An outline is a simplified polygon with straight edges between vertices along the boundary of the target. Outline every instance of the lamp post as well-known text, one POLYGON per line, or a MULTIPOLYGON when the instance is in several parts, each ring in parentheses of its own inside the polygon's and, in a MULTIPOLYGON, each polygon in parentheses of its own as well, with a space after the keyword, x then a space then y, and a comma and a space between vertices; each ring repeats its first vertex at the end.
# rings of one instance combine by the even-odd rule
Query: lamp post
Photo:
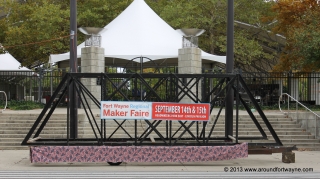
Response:
MULTIPOLYGON (((201 51, 198 47, 198 36, 199 36, 206 31, 202 29, 191 28, 189 29, 183 28, 185 29, 179 29, 175 30, 177 31, 183 36, 182 39, 182 49, 179 49, 178 64, 178 73, 183 74, 201 74, 202 72, 202 66, 201 51)), ((201 93, 203 88, 202 88, 200 84, 200 88, 199 88, 195 86, 188 86, 189 90, 197 96, 199 101, 203 99, 200 98, 202 97, 201 93)), ((180 102, 183 103, 193 103, 194 101, 193 99, 187 96, 183 95, 182 94, 180 102)), ((189 83, 191 84, 196 83, 196 79, 187 78, 183 78, 183 83, 185 84, 189 83)))
POLYGON ((89 27, 82 27, 78 28, 80 32, 81 32, 86 35, 85 46, 92 46, 101 47, 102 40, 101 37, 101 33, 102 33, 108 29, 103 28, 89 27))
POLYGON ((192 28, 190 29, 177 29, 176 31, 180 33, 183 37, 182 42, 182 48, 198 48, 198 36, 202 35, 205 31, 204 29, 198 29, 192 28))
MULTIPOLYGON (((77 69, 78 64, 77 59, 77 0, 70 0, 70 59, 69 61, 70 73, 77 73, 77 69)), ((70 138, 74 139, 78 137, 78 116, 77 101, 78 95, 76 92, 75 88, 74 84, 70 85, 68 97, 69 98, 68 103, 68 104, 70 108, 70 138)))
MULTIPOLYGON (((79 30, 79 31, 86 35, 85 46, 86 47, 81 48, 81 73, 105 73, 105 67, 104 48, 101 48, 101 44, 102 38, 101 33, 103 33, 106 29, 102 28, 90 27, 81 27, 77 29, 79 30)), ((94 78, 88 79, 81 79, 82 84, 84 85, 91 94, 94 97, 98 100, 103 100, 104 96, 102 95, 103 93, 101 86, 102 79, 99 77, 95 79, 94 78)), ((85 98, 89 101, 87 101, 87 107, 91 108, 92 109, 99 109, 95 102, 88 97, 85 98)))
MULTIPOLYGON (((228 0, 227 22, 227 49, 226 68, 226 72, 227 74, 231 74, 233 73, 234 63, 234 0, 228 0)), ((227 90, 226 98, 225 103, 225 137, 232 136, 233 136, 233 114, 234 96, 234 92, 233 90, 230 86, 227 90)))

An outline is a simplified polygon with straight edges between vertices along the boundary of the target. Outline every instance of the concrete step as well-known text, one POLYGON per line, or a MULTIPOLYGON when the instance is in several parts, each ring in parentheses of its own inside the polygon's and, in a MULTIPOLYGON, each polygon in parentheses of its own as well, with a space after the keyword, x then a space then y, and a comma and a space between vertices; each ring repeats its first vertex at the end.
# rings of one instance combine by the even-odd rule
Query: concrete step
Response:
POLYGON ((22 140, 21 142, 13 141, 7 141, 3 142, 0 142, 0 146, 21 146, 21 144, 22 140))
MULTIPOLYGON (((276 124, 296 124, 296 122, 292 121, 269 121, 271 125, 276 124)), ((244 125, 249 124, 254 124, 253 121, 249 121, 249 120, 247 121, 239 121, 238 124, 246 124, 244 125)), ((217 124, 225 124, 225 122, 223 121, 217 121, 216 125, 217 124)), ((266 124, 262 121, 258 121, 258 123, 262 125, 262 124, 266 124)), ((209 124, 213 124, 214 122, 215 121, 210 121, 209 124)), ((233 121, 234 124, 236 124, 236 121, 233 121)))
MULTIPOLYGON (((37 117, 24 116, 14 117, 1 117, 0 115, 0 121, 13 122, 33 122, 37 120, 37 117)), ((53 117, 55 116, 49 118, 51 119, 48 120, 57 120, 66 121, 67 119, 66 115, 65 117, 53 117)), ((44 119, 43 117, 42 120, 44 119)))
MULTIPOLYGON (((0 119, 0 127, 15 126, 31 126, 36 122, 34 121, 1 121, 0 119)), ((287 127, 288 125, 301 127, 300 126, 300 125, 295 122, 291 121, 271 121, 270 124, 275 127, 280 126, 282 126, 287 127)), ((66 126, 67 122, 66 120, 49 120, 46 124, 46 126, 54 126, 52 125, 61 126, 66 126)), ((242 127, 244 126, 251 125, 256 125, 251 121, 239 121, 238 125, 242 127)), ((115 122, 111 121, 107 121, 106 124, 108 126, 113 126, 117 127, 119 125, 115 122)), ((134 126, 134 122, 128 122, 128 121, 121 125, 124 126, 134 126)), ((77 124, 81 126, 85 125, 90 126, 90 124, 87 120, 85 123, 79 123, 77 124)), ((138 125, 143 125, 147 126, 147 123, 144 121, 138 121, 138 125)), ((181 124, 177 122, 173 122, 171 126, 180 126, 181 124)), ((223 125, 226 123, 223 121, 219 121, 215 124, 218 125, 223 125)), ((168 125, 164 122, 162 122, 157 126, 164 126, 168 125)), ((266 124, 262 121, 258 121, 260 125, 264 126, 266 124)), ((214 122, 208 122, 207 125, 212 127, 213 123, 214 122)), ((101 121, 96 121, 96 125, 101 125, 101 121)), ((184 125, 188 125, 191 123, 189 122, 184 125)), ((235 127, 236 123, 234 120, 234 125, 235 127)), ((203 125, 203 123, 199 123, 199 125, 203 125)), ((41 122, 38 124, 40 125, 43 123, 41 122)), ((197 123, 192 124, 195 126, 196 124, 197 123)), ((95 124, 94 121, 93 124, 95 124)))
POLYGON ((320 143, 320 140, 316 139, 292 139, 282 138, 281 141, 283 143, 302 143, 300 144, 305 143, 318 143, 320 144, 319 141, 320 143))
MULTIPOLYGON (((49 126, 51 127, 45 126, 43 130, 47 131, 62 130, 67 130, 67 127, 65 126, 49 126)), ((20 131, 26 131, 28 133, 30 131, 31 127, 22 127, 18 126, 20 127, 6 127, 5 130, 20 131)), ((90 127, 84 127, 78 126, 78 130, 92 130, 92 128, 90 127)), ((38 130, 39 126, 38 128, 35 129, 38 130)), ((111 128, 114 129, 116 128, 111 128)))
MULTIPOLYGON (((313 146, 308 146, 298 145, 297 147, 299 151, 320 151, 320 146, 317 145, 313 146)), ((29 146, 4 146, 0 145, 0 150, 29 150, 29 146)), ((291 144, 287 144, 289 145, 283 145, 286 147, 290 147, 294 146, 291 144)))
MULTIPOLYGON (((6 123, 13 124, 26 124, 26 125, 30 124, 34 124, 35 122, 35 120, 0 120, 0 124, 6 123)), ((49 119, 47 123, 65 123, 68 121, 66 120, 55 120, 49 119)), ((41 120, 40 125, 42 122, 41 120)))
MULTIPOLYGON (((275 129, 276 134, 279 135, 310 135, 310 133, 303 130, 294 128, 295 129, 275 129)), ((17 128, 13 129, 0 130, 0 135, 3 134, 18 134, 25 135, 29 132, 30 128, 17 128)), ((67 129, 66 127, 58 128, 52 127, 48 127, 41 131, 41 134, 53 134, 66 133, 67 129)), ((242 129, 238 131, 239 135, 260 135, 260 131, 258 129, 254 128, 253 129, 249 128, 246 130, 247 129, 242 129)), ((78 132, 81 133, 91 133, 93 132, 91 128, 83 128, 79 127, 78 132)), ((215 129, 212 134, 220 133, 224 134, 224 128, 215 128, 215 129)), ((166 132, 165 128, 157 128, 157 130, 161 133, 165 134, 166 132)), ((107 128, 106 131, 107 133, 111 133, 115 131, 115 128, 107 128)), ((125 128, 126 131, 130 133, 134 133, 134 128, 125 128)), ((178 131, 178 128, 174 129, 172 129, 172 133, 185 131, 182 129, 178 131)), ((264 129, 264 131, 267 135, 271 135, 271 133, 268 129, 264 129)), ((121 132, 124 133, 124 131, 120 127, 117 131, 117 133, 121 132)), ((138 132, 142 132, 146 130, 147 129, 144 129, 138 128, 138 132)), ((196 133, 196 129, 189 129, 194 133, 196 133)), ((206 134, 210 132, 210 130, 206 130, 206 134)), ((236 133, 235 129, 234 131, 234 135, 236 133)), ((95 131, 99 131, 96 128, 95 131)), ((33 131, 36 132, 37 130, 33 131)), ((201 130, 198 131, 201 132, 201 130)))
MULTIPOLYGON (((23 114, 15 113, 17 114, 12 113, 8 113, 4 112, 5 113, 0 113, 0 119, 19 119, 17 120, 22 119, 33 119, 33 120, 37 119, 40 115, 41 114, 23 114)), ((66 119, 67 117, 67 115, 65 114, 52 114, 50 117, 50 119, 66 119)), ((83 114, 79 114, 77 115, 81 118, 85 117, 85 115, 83 114)), ((94 117, 98 119, 98 118, 100 119, 99 117, 95 116, 94 117)), ((44 115, 45 118, 48 115, 44 115)))
MULTIPOLYGON (((29 130, 33 125, 17 124, 14 125, 6 123, 0 123, 0 128, 11 129, 22 129, 24 128, 29 130)), ((283 128, 288 129, 302 129, 299 124, 279 124, 277 125, 272 125, 270 126, 274 129, 279 129, 283 130, 283 128)), ((49 128, 47 129, 56 128, 66 128, 67 124, 58 123, 54 124, 53 123, 49 123, 45 125, 44 129, 49 128)), ((238 129, 240 130, 249 128, 252 129, 257 129, 256 125, 254 124, 238 124, 238 129)), ((79 129, 80 128, 86 128, 90 129, 92 128, 90 124, 78 124, 79 129)), ((173 129, 184 128, 181 124, 174 124, 170 127, 173 129)), ((128 125, 121 125, 121 127, 130 129, 134 129, 135 127, 136 126, 130 124, 128 125)), ((119 125, 112 125, 106 124, 106 128, 110 129, 114 128, 115 129, 119 127, 119 125)), ((223 128, 224 130, 225 125, 223 124, 216 124, 214 128, 216 129, 223 128)), ((171 126, 161 125, 157 125, 156 128, 159 129, 165 129, 167 126, 168 128, 171 126)), ((138 128, 142 128, 147 129, 149 125, 143 124, 139 125, 137 125, 138 128)), ((205 125, 206 129, 211 129, 213 125, 214 124, 209 124, 205 125)), ((189 128, 194 129, 198 126, 194 124, 189 128)), ((268 129, 266 125, 259 125, 264 129, 268 129)), ((199 130, 203 128, 203 124, 199 125, 199 130)), ((191 126, 189 124, 185 124, 186 128, 187 127, 191 126)), ((97 128, 97 127, 94 123, 92 127, 97 128)), ((236 128, 236 124, 234 124, 233 127, 236 128)), ((100 129, 101 125, 97 124, 100 129)), ((41 125, 36 126, 40 128, 41 125)))
MULTIPOLYGON (((315 139, 315 136, 311 135, 278 135, 278 136, 281 140, 285 139, 289 139, 287 140, 292 139, 315 139)), ((271 137, 271 135, 268 135, 268 137, 271 137)))
MULTIPOLYGON (((291 147, 295 145, 296 145, 298 149, 305 150, 318 150, 320 149, 320 145, 319 143, 297 142, 282 142, 283 144, 283 146, 291 147)), ((0 149, 5 150, 10 150, 15 149, 17 150, 22 149, 26 149, 29 147, 21 146, 21 144, 22 140, 18 140, 17 138, 17 141, 13 140, 9 141, 0 141, 0 149)), ((239 142, 243 142, 260 143, 273 143, 276 141, 272 140, 239 140, 239 142)), ((117 136, 115 137, 119 137, 121 136, 117 136)), ((156 141, 158 140, 157 138, 156 141)))
MULTIPOLYGON (((299 145, 304 146, 302 145, 311 146, 320 146, 319 140, 310 139, 308 140, 282 140, 280 141, 284 144, 282 145, 299 145)), ((5 139, 1 139, 0 142, 0 146, 13 145, 15 146, 20 145, 23 140, 24 139, 18 138, 9 138, 5 139)), ((239 142, 246 142, 263 143, 272 143, 276 142, 272 139, 267 139, 269 140, 239 140, 239 142)), ((115 135, 114 138, 124 137, 124 135, 115 135)), ((156 140, 160 140, 157 135, 153 135, 156 140)), ((183 137, 191 138, 190 134, 183 137)), ((93 135, 91 136, 90 137, 88 136, 87 138, 95 138, 93 135)), ((57 138, 55 139, 59 139, 61 138, 57 138)), ((220 137, 222 137, 221 135, 220 137)), ((201 140, 200 138, 199 140, 201 140)))
MULTIPOLYGON (((0 130, 0 134, 25 134, 25 135, 30 131, 25 131, 15 130, 17 131, 9 130, 2 130, 1 132, 0 130)), ((61 134, 66 133, 67 130, 54 130, 48 131, 44 130, 40 133, 43 134, 61 134)))
MULTIPOLYGON (((279 128, 299 128, 301 127, 300 124, 282 124, 278 123, 280 124, 273 124, 271 125, 274 129, 279 128)), ((256 128, 256 125, 253 123, 249 124, 238 124, 239 129, 244 128, 256 128)), ((223 127, 224 129, 225 125, 223 124, 216 124, 215 127, 223 127)), ((177 124, 173 124, 172 127, 179 127, 183 125, 177 124)), ((158 125, 157 128, 162 128, 167 127, 164 125, 158 125)), ((208 128, 210 128, 214 125, 212 124, 207 124, 206 127, 208 128)), ((194 128, 198 125, 194 124, 190 127, 193 128, 194 128)), ((261 127, 266 128, 267 128, 266 125, 262 125, 260 124, 261 127)), ((105 126, 112 127, 117 127, 119 126, 115 126, 107 125, 105 126)), ((147 125, 146 125, 139 125, 137 126, 148 127, 147 125)), ((188 125, 190 124, 185 124, 186 127, 190 126, 188 125)), ((236 124, 233 124, 234 128, 236 127, 236 124)), ((203 125, 200 125, 198 126, 202 128, 203 125)), ((135 127, 133 126, 131 126, 127 125, 127 126, 131 127, 135 127)))
POLYGON ((320 150, 320 144, 318 143, 283 143, 283 146, 292 146, 296 145, 298 149, 299 148, 303 148, 306 149, 310 147, 315 148, 319 148, 320 150))
MULTIPOLYGON (((15 114, 1 113, 0 115, 0 119, 36 119, 38 118, 40 114, 15 114)), ((285 115, 276 115, 272 116, 266 115, 266 118, 270 120, 277 119, 291 119, 285 115)), ((50 116, 50 119, 66 119, 68 115, 64 114, 54 114, 50 116)), ((239 118, 237 119, 250 119, 252 118, 248 115, 239 115, 239 118)), ((101 120, 98 113, 97 116, 95 113, 94 118, 97 120, 101 120)), ((220 115, 218 119, 225 119, 225 115, 220 115)), ((80 118, 85 117, 87 116, 83 114, 78 114, 78 115, 80 118)), ((262 119, 262 117, 258 115, 255 115, 255 118, 258 119, 262 119)), ((216 115, 211 115, 210 118, 216 118, 216 115)), ((236 119, 235 113, 233 119, 236 119)), ((43 116, 46 117, 46 116, 47 115, 43 116)), ((108 120, 110 119, 105 119, 108 120)), ((91 115, 90 116, 91 118, 91 115)))
MULTIPOLYGON (((285 131, 295 131, 300 132, 305 130, 301 128, 296 125, 280 125, 276 126, 272 126, 272 127, 276 132, 285 131)), ((28 133, 32 126, 27 126, 21 125, 15 126, 7 125, 9 126, 4 126, 0 127, 0 129, 7 130, 14 131, 18 131, 28 133)), ((51 124, 44 126, 43 130, 47 131, 52 130, 52 131, 57 130, 65 130, 67 129, 67 125, 49 125, 51 124)), ((258 131, 258 129, 254 124, 252 125, 239 125, 238 128, 239 131, 258 131)), ((214 127, 214 131, 224 131, 225 126, 223 125, 217 125, 214 127)), ((79 129, 82 130, 92 130, 92 127, 89 125, 84 127, 78 125, 79 129)), ((173 131, 177 130, 181 127, 180 131, 185 129, 185 128, 181 126, 176 126, 172 126, 171 129, 173 131)), ((112 127, 110 126, 106 126, 106 130, 109 131, 113 131, 119 127, 117 126, 112 127)), ((136 128, 133 126, 124 126, 122 127, 126 130, 133 130, 136 128)), ((140 130, 146 130, 149 128, 146 126, 138 126, 136 127, 140 130)), ((166 126, 157 126, 156 129, 159 130, 166 130, 166 126)), ((261 126, 262 128, 265 132, 269 132, 269 129, 265 126, 261 126)), ((206 126, 205 130, 210 131, 212 127, 213 126, 206 126)), ((196 130, 196 126, 192 126, 188 129, 192 130, 196 130)), ((203 126, 199 126, 199 130, 202 130, 203 126)), ((234 130, 236 130, 236 126, 234 126, 234 130)), ((39 125, 36 129, 37 129, 41 126, 39 125)), ((93 128, 97 130, 96 126, 93 128)), ((120 131, 123 128, 119 128, 120 131)), ((1 134, 1 130, 0 130, 0 134, 1 134)))
MULTIPOLYGON (((27 125, 19 124, 15 125, 5 124, 4 125, 0 125, 0 128, 11 129, 22 129, 24 128, 30 130, 33 125, 27 125)), ((66 124, 49 124, 45 125, 45 128, 63 128, 67 126, 66 124)), ((38 125, 37 128, 38 128, 42 125, 38 125)))
MULTIPOLYGON (((2 113, 1 114, 0 116, 8 116, 13 117, 28 116, 36 116, 36 117, 40 115, 41 114, 33 113, 4 113, 6 112, 2 113)), ((64 114, 58 113, 60 114, 53 113, 52 116, 66 116, 66 114, 64 114)), ((80 114, 78 115, 82 115, 84 114, 80 114)))
POLYGON ((7 146, 1 146, 0 144, 0 150, 28 150, 29 148, 29 146, 9 146, 11 145, 7 146))
MULTIPOLYGON (((36 118, 31 118, 27 116, 23 116, 25 117, 21 117, 13 118, 15 117, 6 118, 0 117, 0 121, 6 121, 10 122, 19 121, 21 122, 26 121, 35 121, 38 119, 36 118)), ((67 120, 67 117, 53 117, 55 116, 49 118, 49 122, 50 120, 65 121, 67 120)), ((82 122, 83 121, 82 117, 81 119, 77 119, 82 122)), ((44 117, 41 119, 43 120, 46 118, 44 117)))
MULTIPOLYGON (((269 122, 282 121, 294 121, 290 118, 267 118, 269 122)), ((249 117, 245 118, 240 118, 237 120, 242 121, 251 121, 253 120, 249 117)), ((222 117, 217 120, 219 121, 225 121, 225 117, 222 117)), ((259 121, 263 121, 262 118, 255 118, 259 121)), ((212 118, 210 119, 214 121, 216 118, 212 118)), ((232 119, 235 121, 236 121, 236 118, 232 119)))
MULTIPOLYGON (((316 144, 320 144, 318 139, 281 139, 281 142, 284 144, 294 144, 292 145, 301 144, 311 144, 309 143, 316 144)), ((24 138, 3 138, 1 139, 0 140, 0 144, 7 143, 20 143, 22 142, 24 138)), ((239 140, 242 142, 258 142, 256 143, 262 142, 260 143, 267 142, 274 142, 274 141, 271 136, 270 138, 269 136, 268 140, 239 140)), ((85 136, 80 135, 80 136, 88 138, 95 138, 95 136, 93 135, 83 135, 85 136)), ((114 137, 128 137, 125 135, 119 135, 115 134, 114 137)), ((48 136, 51 137, 59 138, 66 137, 61 135, 60 137, 54 136, 48 136)), ((155 138, 159 138, 156 134, 152 134, 155 138)), ((192 137, 189 135, 184 135, 184 137, 192 137)), ((248 137, 246 136, 238 136, 241 137, 248 137)), ((219 137, 224 137, 222 136, 216 136, 219 137)), ((42 136, 41 136, 42 138, 44 137, 42 136)), ((107 136, 109 136, 108 134, 107 136)))
MULTIPOLYGON (((4 122, 21 123, 33 123, 37 120, 39 115, 31 114, 12 114, 0 113, 0 121, 4 122)), ((67 121, 67 115, 63 114, 54 114, 50 117, 49 121, 67 121)), ((79 123, 83 122, 85 118, 85 115, 79 113, 78 118, 79 123)), ((42 119, 43 121, 46 116, 45 116, 42 119)))
MULTIPOLYGON (((0 115, 0 149, 27 149, 28 147, 19 145, 20 144, 34 123, 38 116, 38 115, 0 115)), ((285 145, 291 146, 296 145, 302 147, 315 149, 320 148, 320 141, 303 129, 294 121, 290 118, 287 118, 283 115, 279 115, 269 116, 268 114, 267 118, 283 143, 285 145)), ((49 120, 44 129, 40 135, 43 139, 55 139, 66 138, 66 134, 67 130, 66 126, 66 115, 53 115, 49 120)), ((260 137, 261 135, 257 128, 249 116, 241 115, 239 118, 239 137, 249 137, 251 136, 260 137)), ((95 138, 88 120, 79 120, 78 126, 79 128, 79 138, 95 138)), ((218 120, 211 137, 224 137, 224 124, 225 120, 223 115, 218 120)), ((263 143, 274 142, 273 138, 260 116, 256 118, 268 136, 268 140, 253 140, 251 141, 257 143, 261 142, 263 143)), ((117 123, 111 120, 106 120, 107 132, 107 137, 118 127, 117 123)), ((122 126, 129 132, 131 136, 134 136, 134 121, 128 119, 122 126)), ((143 120, 138 120, 138 135, 141 135, 142 132, 147 129, 147 123, 143 120)), ((113 138, 128 138, 128 135, 120 128, 113 136, 113 138)), ((166 133, 166 122, 163 120, 157 128, 164 137, 166 133)), ((175 121, 172 125, 173 134, 181 125, 181 124, 175 121)), ((206 134, 207 136, 213 124, 211 120, 206 127, 206 134)), ((190 129, 196 136, 196 123, 190 129)), ((100 128, 101 121, 99 117, 94 118, 100 128)), ((187 131, 183 136, 184 138, 191 137, 187 131)), ((182 127, 175 137, 179 136, 184 128, 182 127)), ((154 131, 150 134, 157 138, 159 137, 154 131)), ((199 123, 200 131, 203 123, 199 123)), ((186 125, 187 127, 190 123, 189 121, 186 125)), ((234 122, 234 131, 235 129, 235 120, 234 122)), ((118 123, 123 122, 119 120, 118 123)))
MULTIPOLYGON (((285 134, 279 135, 277 136, 281 139, 314 139, 315 137, 306 133, 301 133, 303 134, 291 135, 287 135, 285 134)), ((0 134, 0 139, 9 138, 21 138, 21 139, 25 138, 26 134, 19 134, 15 133, 13 134, 0 134)), ((253 131, 251 135, 248 135, 248 132, 239 132, 238 136, 239 135, 241 137, 261 137, 261 134, 258 132, 253 133, 253 131)), ((50 138, 60 136, 65 136, 66 132, 65 134, 53 133, 55 134, 47 134, 41 133, 40 136, 44 138, 50 138)), ((93 132, 91 131, 79 131, 79 134, 83 135, 87 137, 90 136, 90 137, 94 137, 93 132)), ((212 133, 212 137, 219 136, 224 136, 224 132, 222 131, 216 131, 212 133)), ((126 133, 122 131, 118 131, 114 134, 118 135, 120 134, 121 135, 126 133)), ((272 137, 272 135, 267 133, 268 138, 269 137, 272 137)), ((108 136, 112 134, 109 131, 107 134, 108 136)), ((162 135, 165 135, 165 132, 161 131, 162 135)), ((130 135, 134 135, 134 133, 130 133, 130 135)), ((208 132, 206 132, 206 137, 208 134, 208 132)), ((179 134, 182 132, 178 133, 179 134)))
MULTIPOLYGON (((21 118, 13 119, 1 119, 0 117, 0 121, 3 123, 33 123, 37 120, 36 119, 24 118, 26 119, 21 118)), ((282 120, 276 119, 269 119, 267 120, 271 123, 276 123, 283 122, 285 123, 296 122, 290 119, 280 119, 282 120)), ((64 123, 68 120, 65 118, 57 118, 55 119, 51 118, 47 121, 49 122, 60 123, 58 122, 64 123)), ((251 118, 247 118, 249 119, 240 119, 238 123, 249 124, 253 122, 251 118)), ((226 119, 220 119, 216 122, 219 123, 220 123, 224 124, 225 120, 226 119)), ((85 122, 89 123, 89 120, 85 119, 87 120, 82 120, 78 122, 80 123, 85 122)), ((106 120, 107 123, 117 123, 112 120, 106 120)), ((132 120, 127 120, 126 123, 130 123, 134 124, 134 121, 132 120)), ((260 123, 264 123, 265 122, 261 119, 256 120, 260 123)), ((102 122, 101 121, 100 119, 96 119, 98 120, 94 120, 98 123, 102 122)), ((172 124, 179 123, 178 121, 173 121, 172 124)), ((210 123, 212 123, 216 120, 209 120, 210 123)), ((123 121, 121 120, 116 120, 121 123, 123 121)), ((164 121, 160 123, 163 124, 167 123, 164 121)), ((145 123, 145 121, 142 121, 141 122, 145 123)), ((234 120, 234 122, 235 124, 236 120, 234 120)), ((152 120, 149 122, 153 122, 152 120)), ((140 121, 139 119, 138 122, 140 122, 140 121)), ((42 119, 41 122, 43 121, 42 119)), ((93 121, 92 119, 91 121, 93 121)))
MULTIPOLYGON (((266 116, 271 118, 282 117, 286 117, 286 115, 282 113, 278 113, 280 114, 265 114, 266 116)), ((247 117, 250 115, 248 114, 239 114, 239 117, 247 117)), ((254 114, 255 117, 259 117, 261 116, 257 113, 258 114, 254 114)), ((222 114, 221 113, 220 117, 224 117, 226 115, 222 114)), ((213 114, 210 116, 218 116, 214 114, 213 114)), ((235 116, 235 113, 234 114, 235 116)))
MULTIPOLYGON (((289 139, 286 137, 278 136, 282 142, 319 142, 319 140, 317 139, 307 138, 310 136, 302 136, 306 138, 299 138, 289 139)), ((60 138, 66 138, 67 135, 65 134, 40 134, 40 137, 44 139, 46 139, 53 138, 51 139, 60 138)), ((2 141, 14 139, 18 139, 21 141, 24 139, 25 135, 14 134, 16 135, 11 135, 8 137, 4 137, 0 138, 0 141, 2 141)), ((95 137, 93 133, 89 134, 79 134, 79 137, 89 138, 93 138, 95 137)), ((128 137, 127 134, 123 133, 115 133, 113 136, 113 137, 117 136, 118 137, 124 137, 124 138, 128 137)), ((254 135, 256 136, 248 135, 239 135, 239 137, 262 137, 259 135, 254 135)), ((219 133, 221 134, 213 135, 210 137, 224 137, 223 133, 219 133)), ((273 138, 271 135, 267 135, 268 139, 273 140, 273 138)), ((159 136, 155 133, 151 133, 151 135, 157 137, 159 136)), ((187 137, 185 136, 192 137, 187 133, 182 136, 187 137)), ((108 133, 107 136, 108 137, 112 134, 108 133)), ((132 136, 135 134, 133 134, 128 133, 132 136)), ((179 135, 179 134, 175 136, 178 137, 179 135)), ((165 136, 165 134, 161 134, 164 136, 165 136)), ((141 133, 137 134, 140 135, 141 135, 141 133)), ((98 132, 97 135, 99 135, 98 132)), ((32 137, 34 136, 33 134, 32 137)))

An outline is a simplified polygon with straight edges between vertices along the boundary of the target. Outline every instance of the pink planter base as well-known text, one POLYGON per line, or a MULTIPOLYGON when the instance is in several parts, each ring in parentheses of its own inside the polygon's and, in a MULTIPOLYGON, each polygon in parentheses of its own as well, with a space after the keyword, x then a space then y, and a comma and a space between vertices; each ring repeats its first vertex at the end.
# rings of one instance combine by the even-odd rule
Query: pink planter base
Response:
POLYGON ((71 163, 80 162, 78 163, 91 162, 95 163, 102 162, 203 162, 210 161, 227 160, 248 157, 248 144, 246 143, 230 146, 34 146, 30 148, 30 157, 31 163, 57 163, 66 162, 66 163, 73 162, 71 163))

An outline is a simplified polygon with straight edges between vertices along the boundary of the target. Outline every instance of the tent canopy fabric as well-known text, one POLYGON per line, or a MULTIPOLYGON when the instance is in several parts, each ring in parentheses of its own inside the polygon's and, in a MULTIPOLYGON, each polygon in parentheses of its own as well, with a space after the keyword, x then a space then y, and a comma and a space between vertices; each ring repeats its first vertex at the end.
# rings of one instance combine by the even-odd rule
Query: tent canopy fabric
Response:
MULTIPOLYGON (((106 64, 117 64, 119 59, 124 59, 127 61, 139 57, 148 57, 141 62, 147 62, 151 60, 166 59, 174 59, 178 58, 178 49, 182 48, 182 35, 175 30, 163 20, 142 0, 134 0, 123 12, 105 27, 105 31, 101 33, 102 40, 101 47, 105 49, 106 64)), ((226 61, 226 57, 213 55, 202 51, 202 59, 206 62, 214 63, 218 62, 224 64, 226 61)), ((54 63, 70 59, 69 51, 68 53, 53 55, 55 54, 50 55, 49 63, 54 63)), ((81 48, 86 47, 84 42, 77 47, 77 57, 81 59, 81 48)), ((140 59, 133 60, 140 63, 140 59)))
POLYGON ((29 71, 31 70, 25 67, 21 67, 21 65, 11 54, 7 53, 3 54, 0 54, 0 71, 29 71))

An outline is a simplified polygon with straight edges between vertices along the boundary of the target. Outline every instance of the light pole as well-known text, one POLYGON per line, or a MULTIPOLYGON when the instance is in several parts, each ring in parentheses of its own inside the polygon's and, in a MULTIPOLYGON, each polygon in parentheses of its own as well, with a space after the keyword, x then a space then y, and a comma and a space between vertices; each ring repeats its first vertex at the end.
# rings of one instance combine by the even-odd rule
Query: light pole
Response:
MULTIPOLYGON (((77 0, 70 0, 70 58, 69 63, 70 69, 70 73, 77 73, 77 69, 78 64, 77 59, 77 0)), ((78 111, 77 98, 78 96, 75 89, 75 85, 73 82, 72 85, 70 85, 68 97, 68 104, 70 108, 70 138, 74 139, 78 137, 78 111)))
MULTIPOLYGON (((228 0, 227 24, 227 49, 226 68, 226 72, 227 74, 231 74, 233 73, 234 63, 234 0, 228 0)), ((233 90, 230 86, 227 90, 225 105, 225 137, 232 136, 233 136, 233 114, 234 96, 234 92, 233 90)))

